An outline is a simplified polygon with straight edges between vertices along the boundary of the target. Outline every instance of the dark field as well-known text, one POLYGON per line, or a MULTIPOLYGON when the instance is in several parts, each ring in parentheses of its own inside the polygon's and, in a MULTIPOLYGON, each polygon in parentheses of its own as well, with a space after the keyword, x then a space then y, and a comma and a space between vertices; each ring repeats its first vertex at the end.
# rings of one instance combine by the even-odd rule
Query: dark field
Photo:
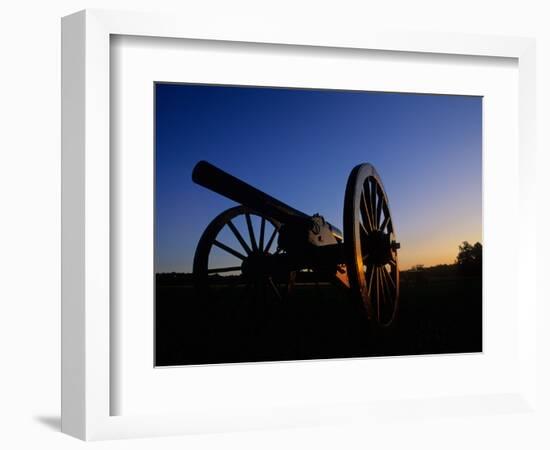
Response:
POLYGON ((243 296, 243 292, 237 292, 234 297, 215 300, 209 302, 199 301, 191 285, 157 282, 156 313, 156 365, 204 364, 255 361, 291 360, 375 356, 478 352, 482 350, 482 293, 481 278, 446 277, 424 280, 410 280, 401 282, 401 297, 398 318, 393 326, 380 332, 370 330, 362 311, 349 296, 347 290, 327 283, 298 284, 291 295, 283 300, 268 298, 260 302, 243 296))

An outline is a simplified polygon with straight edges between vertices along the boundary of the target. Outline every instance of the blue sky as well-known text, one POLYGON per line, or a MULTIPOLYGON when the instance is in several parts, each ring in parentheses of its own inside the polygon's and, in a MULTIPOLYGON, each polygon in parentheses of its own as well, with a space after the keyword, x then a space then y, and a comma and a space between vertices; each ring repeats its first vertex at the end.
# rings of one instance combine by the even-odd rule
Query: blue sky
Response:
POLYGON ((155 268, 157 272, 190 272, 196 244, 203 230, 216 215, 235 203, 191 182, 191 172, 197 161, 204 159, 298 209, 310 214, 319 213, 336 226, 342 227, 343 201, 347 177, 354 166, 368 161, 375 166, 385 186, 399 240, 402 245, 400 264, 404 270, 415 264, 452 263, 462 240, 481 241, 482 97, 295 89, 173 84, 156 84, 156 205, 155 268))

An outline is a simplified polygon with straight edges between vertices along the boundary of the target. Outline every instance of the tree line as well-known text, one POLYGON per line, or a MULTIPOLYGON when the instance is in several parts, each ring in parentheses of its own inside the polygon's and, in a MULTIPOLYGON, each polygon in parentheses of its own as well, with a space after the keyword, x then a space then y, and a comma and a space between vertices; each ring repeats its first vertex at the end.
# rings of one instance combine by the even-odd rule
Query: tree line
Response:
POLYGON ((482 244, 478 242, 472 245, 468 241, 464 241, 459 246, 459 250, 455 260, 454 264, 444 264, 428 267, 426 267, 422 264, 418 264, 412 267, 409 271, 416 272, 428 272, 434 275, 451 275, 455 274, 465 276, 482 276, 482 244))

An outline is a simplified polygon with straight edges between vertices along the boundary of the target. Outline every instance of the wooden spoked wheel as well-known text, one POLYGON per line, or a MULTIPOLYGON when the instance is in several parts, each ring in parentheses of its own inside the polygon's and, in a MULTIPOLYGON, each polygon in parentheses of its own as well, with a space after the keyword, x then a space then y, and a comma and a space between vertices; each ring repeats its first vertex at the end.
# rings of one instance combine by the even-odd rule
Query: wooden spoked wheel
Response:
POLYGON ((398 310, 399 300, 399 272, 397 251, 400 245, 396 242, 396 235, 386 194, 380 178, 371 164, 360 164, 352 170, 346 188, 344 208, 344 241, 347 264, 347 271, 352 292, 361 299, 370 322, 385 328, 394 322, 398 310))
POLYGON ((270 257, 282 252, 276 247, 281 224, 274 220, 260 215, 243 206, 238 206, 224 211, 213 220, 204 231, 197 246, 194 259, 193 272, 196 287, 204 300, 229 302, 233 300, 237 303, 249 305, 259 302, 279 301, 285 298, 292 286, 293 273, 285 273, 274 275, 268 271, 270 257))

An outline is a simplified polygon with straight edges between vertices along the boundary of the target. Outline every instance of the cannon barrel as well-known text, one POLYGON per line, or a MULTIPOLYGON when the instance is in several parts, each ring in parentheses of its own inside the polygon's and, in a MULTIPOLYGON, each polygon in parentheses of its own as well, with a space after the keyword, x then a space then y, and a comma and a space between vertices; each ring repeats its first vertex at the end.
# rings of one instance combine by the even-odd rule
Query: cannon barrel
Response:
POLYGON ((287 223, 295 221, 302 221, 310 218, 310 216, 286 204, 250 185, 209 163, 205 161, 200 161, 195 166, 192 173, 192 178, 194 182, 219 194, 245 206, 257 212, 272 218, 282 223, 287 223))

